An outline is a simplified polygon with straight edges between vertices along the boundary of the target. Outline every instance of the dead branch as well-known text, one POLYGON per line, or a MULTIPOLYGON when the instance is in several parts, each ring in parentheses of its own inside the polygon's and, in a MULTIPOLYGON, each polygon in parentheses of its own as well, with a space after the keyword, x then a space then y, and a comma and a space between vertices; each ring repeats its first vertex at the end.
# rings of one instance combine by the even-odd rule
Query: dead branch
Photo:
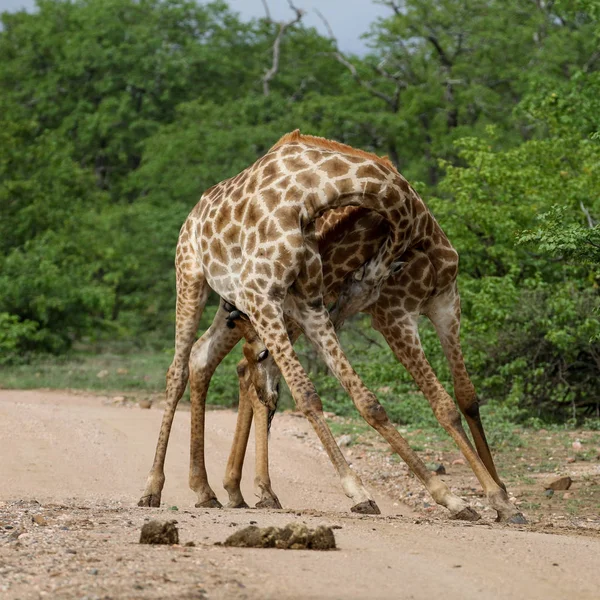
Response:
POLYGON ((360 76, 356 68, 345 56, 339 49, 338 41, 329 22, 319 10, 315 8, 315 12, 323 23, 328 32, 330 39, 337 50, 331 54, 339 62, 349 70, 356 82, 372 94, 387 103, 393 112, 397 112, 399 103, 400 89, 407 87, 406 83, 396 76, 386 72, 382 67, 385 60, 380 62, 381 70, 377 66, 375 70, 380 74, 396 83, 396 89, 394 94, 390 96, 381 92, 374 87, 373 84, 367 81, 360 76))
POLYGON ((314 9, 317 15, 323 23, 327 30, 330 38, 335 44, 335 45, 337 49, 338 44, 337 39, 329 22, 328 21, 320 11, 319 9, 314 9))
POLYGON ((580 202, 580 207, 585 216, 587 220, 588 226, 591 230, 595 228, 595 223, 589 211, 585 206, 581 200, 580 202))
MULTIPOLYGON (((271 81, 277 73, 279 68, 280 48, 282 39, 287 29, 301 21, 305 13, 302 9, 295 7, 291 0, 287 0, 290 7, 296 14, 295 18, 286 22, 282 21, 277 23, 279 30, 273 44, 273 60, 272 65, 265 73, 263 77, 263 92, 265 96, 268 96, 270 92, 270 83, 271 81)), ((270 14, 266 0, 263 0, 263 4, 267 13, 267 19, 271 22, 270 14)))
POLYGON ((269 22, 272 22, 272 20, 268 4, 266 0, 262 0, 263 8, 264 6, 266 16, 266 20, 269 22))
POLYGON ((397 112, 398 108, 400 90, 397 86, 395 93, 391 96, 376 89, 371 82, 367 81, 361 77, 356 68, 341 52, 337 51, 332 54, 337 60, 349 70, 356 82, 374 96, 375 96, 386 102, 393 112, 397 112))
POLYGON ((387 1, 382 1, 381 4, 388 7, 393 10, 393 12, 398 16, 402 15, 401 14, 401 6, 399 1, 395 0, 385 0, 387 1))

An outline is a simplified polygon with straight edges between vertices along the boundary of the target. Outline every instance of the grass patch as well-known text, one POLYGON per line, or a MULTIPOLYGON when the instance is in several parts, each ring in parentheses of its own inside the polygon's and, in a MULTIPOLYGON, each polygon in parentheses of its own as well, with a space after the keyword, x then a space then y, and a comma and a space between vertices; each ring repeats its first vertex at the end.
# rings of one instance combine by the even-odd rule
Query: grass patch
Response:
MULTIPOLYGON (((80 347, 61 357, 39 357, 28 363, 0 366, 0 387, 7 389, 35 389, 39 388, 80 390, 108 394, 127 394, 135 396, 154 396, 164 394, 166 372, 173 358, 173 349, 136 351, 132 350, 80 347)), ((207 399, 208 404, 230 407, 238 405, 238 383, 235 366, 241 358, 241 346, 237 346, 225 359, 212 378, 207 399)), ((184 395, 183 401, 189 400, 189 388, 184 395)))

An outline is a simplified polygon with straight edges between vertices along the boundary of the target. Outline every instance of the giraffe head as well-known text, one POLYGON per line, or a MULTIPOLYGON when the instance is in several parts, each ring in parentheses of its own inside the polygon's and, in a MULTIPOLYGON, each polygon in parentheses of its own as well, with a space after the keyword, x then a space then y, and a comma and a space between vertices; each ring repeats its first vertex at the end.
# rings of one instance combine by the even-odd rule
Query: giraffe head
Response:
POLYGON ((249 378, 256 391, 259 400, 272 411, 276 409, 279 396, 279 386, 281 374, 275 362, 264 344, 257 335, 249 320, 244 315, 235 321, 235 326, 239 328, 246 340, 243 346, 244 359, 238 366, 238 374, 249 378))

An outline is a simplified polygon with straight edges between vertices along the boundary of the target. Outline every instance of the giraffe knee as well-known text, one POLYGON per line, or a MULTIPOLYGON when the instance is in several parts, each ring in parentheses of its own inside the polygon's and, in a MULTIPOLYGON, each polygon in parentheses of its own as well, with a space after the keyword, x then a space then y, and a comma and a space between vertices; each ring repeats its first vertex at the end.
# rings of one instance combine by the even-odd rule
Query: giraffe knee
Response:
POLYGON ((478 400, 474 399, 473 401, 467 404, 464 408, 464 414, 469 417, 476 420, 480 419, 480 405, 478 400))
POLYGON ((172 363, 168 369, 166 374, 166 378, 167 386, 178 386, 184 381, 187 383, 189 373, 189 369, 188 365, 181 365, 178 363, 172 363))
POLYGON ((370 394, 366 400, 358 405, 362 417, 366 420, 368 424, 375 428, 380 425, 382 425, 389 421, 386 411, 378 401, 374 395, 370 394))
POLYGON ((462 429, 462 423, 459 411, 450 397, 445 402, 441 402, 434 407, 434 413, 437 419, 446 430, 453 430, 462 429))
POLYGON ((311 388, 303 392, 298 403, 298 407, 304 415, 308 417, 315 414, 322 413, 323 409, 322 402, 315 389, 311 388))

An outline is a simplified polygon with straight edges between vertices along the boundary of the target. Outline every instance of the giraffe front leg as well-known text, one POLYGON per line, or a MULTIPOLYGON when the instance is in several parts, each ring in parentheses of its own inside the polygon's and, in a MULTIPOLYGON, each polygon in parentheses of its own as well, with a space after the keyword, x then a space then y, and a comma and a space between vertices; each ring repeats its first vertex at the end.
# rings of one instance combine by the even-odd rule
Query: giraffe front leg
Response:
POLYGON ((344 492, 354 503, 350 511, 365 514, 380 514, 380 510, 358 476, 349 466, 337 444, 324 418, 322 404, 318 394, 299 361, 294 351, 285 326, 281 307, 274 304, 271 298, 265 298, 263 303, 270 305, 269 319, 262 318, 258 311, 250 310, 246 311, 255 329, 276 362, 292 394, 298 408, 308 419, 320 440, 340 478, 344 492))
POLYGON ((478 399, 473 385, 466 369, 460 343, 460 300, 455 285, 451 290, 432 299, 427 306, 426 314, 433 324, 439 336, 443 350, 451 368, 456 399, 459 407, 468 424, 478 453, 489 472, 500 487, 506 491, 506 487, 498 475, 486 437, 480 415, 478 399))
POLYGON ((268 451, 268 441, 270 422, 273 416, 274 410, 262 403, 259 399, 254 386, 250 385, 248 389, 248 393, 252 406, 255 423, 255 451, 256 455, 255 470, 255 482, 254 480, 255 494, 260 500, 255 504, 256 508, 279 509, 283 508, 277 496, 272 489, 269 472, 268 451))
POLYGON ((324 309, 318 310, 312 309, 305 319, 305 333, 316 347, 332 372, 349 394, 360 413, 367 423, 383 436, 395 452, 399 454, 414 474, 419 478, 436 502, 449 510, 453 518, 473 521, 481 518, 464 500, 452 493, 443 481, 430 471, 393 425, 389 419, 385 410, 380 404, 375 396, 364 384, 349 362, 341 348, 333 326, 324 309))
POLYGON ((498 512, 499 520, 517 523, 523 521, 523 517, 509 501, 507 494, 494 480, 470 442, 463 428, 459 413, 452 399, 440 383, 425 356, 420 343, 415 316, 408 314, 399 308, 389 311, 376 308, 373 311, 373 326, 381 332, 399 360, 406 368, 428 400, 438 421, 450 435, 465 457, 482 486, 490 504, 498 512))
POLYGON ((239 381, 239 403, 235 434, 223 484, 229 495, 229 501, 226 508, 248 508, 240 488, 243 464, 253 417, 255 422, 255 444, 256 448, 255 471, 255 494, 259 499, 255 508, 269 508, 282 509, 281 505, 271 486, 268 464, 268 433, 271 410, 260 401, 251 380, 251 368, 258 368, 257 363, 250 367, 244 358, 238 365, 237 370, 239 381))
POLYGON ((242 360, 237 367, 237 371, 239 382, 239 401, 235 432, 223 482, 223 485, 229 496, 228 508, 248 508, 248 504, 244 501, 240 486, 242 475, 242 470, 253 417, 253 408, 249 396, 247 366, 246 361, 242 360))

